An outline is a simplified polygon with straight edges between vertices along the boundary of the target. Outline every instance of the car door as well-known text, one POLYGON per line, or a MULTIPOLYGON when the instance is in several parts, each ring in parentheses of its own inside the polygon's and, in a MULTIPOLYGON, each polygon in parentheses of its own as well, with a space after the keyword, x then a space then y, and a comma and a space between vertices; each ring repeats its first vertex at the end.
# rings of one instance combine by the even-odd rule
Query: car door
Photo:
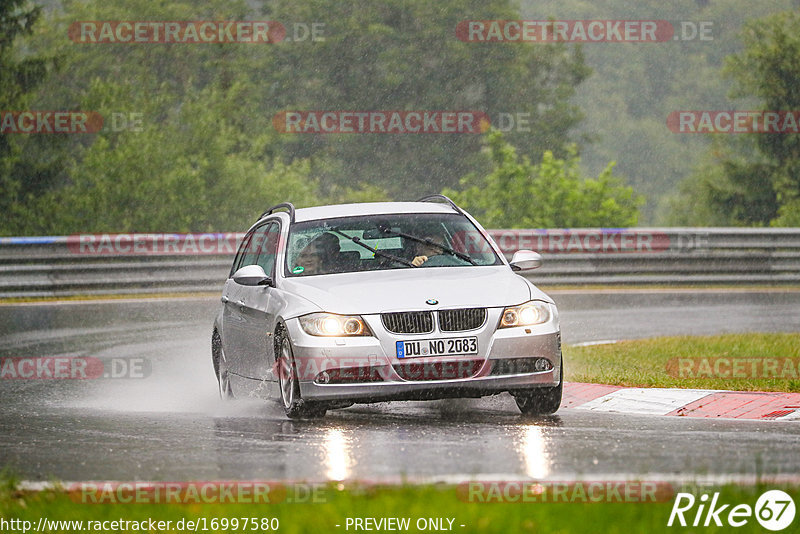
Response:
MULTIPOLYGON (((269 285, 245 287, 241 311, 244 331, 239 372, 241 375, 260 380, 266 379, 272 379, 268 372, 271 368, 271 359, 273 339, 270 334, 274 331, 276 314, 271 308, 271 301, 274 297, 275 289, 269 285)), ((271 280, 275 280, 275 273, 277 253, 280 231, 280 224, 275 220, 264 227, 263 239, 259 239, 255 264, 260 265, 271 280)))
POLYGON ((248 232, 241 245, 224 288, 222 299, 224 306, 222 319, 223 323, 223 346, 228 370, 235 375, 248 377, 244 373, 247 348, 250 343, 247 338, 251 333, 248 327, 248 310, 246 303, 253 288, 237 284, 233 279, 233 274, 242 267, 256 264, 260 248, 270 227, 270 223, 265 223, 248 232))

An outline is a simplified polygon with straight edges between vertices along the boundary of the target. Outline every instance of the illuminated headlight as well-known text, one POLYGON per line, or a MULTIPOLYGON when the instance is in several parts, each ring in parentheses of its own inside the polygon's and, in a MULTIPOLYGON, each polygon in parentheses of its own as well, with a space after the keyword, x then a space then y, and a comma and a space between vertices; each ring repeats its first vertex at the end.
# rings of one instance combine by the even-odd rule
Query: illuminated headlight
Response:
POLYGON ((372 334, 369 328, 360 316, 347 316, 325 313, 313 313, 299 318, 300 324, 304 331, 309 334, 315 336, 371 336, 372 334))
POLYGON ((503 310, 500 323, 499 328, 504 328, 533 325, 547 322, 550 318, 550 313, 548 305, 544 302, 538 301, 530 301, 526 303, 518 306, 508 307, 503 310))

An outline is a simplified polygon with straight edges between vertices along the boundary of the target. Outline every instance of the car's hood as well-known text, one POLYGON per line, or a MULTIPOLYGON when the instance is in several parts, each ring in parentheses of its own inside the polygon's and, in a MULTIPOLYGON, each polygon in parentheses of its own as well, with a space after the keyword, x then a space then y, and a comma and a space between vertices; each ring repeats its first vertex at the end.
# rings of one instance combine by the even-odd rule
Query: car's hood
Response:
POLYGON ((392 311, 468 307, 497 307, 518 304, 534 298, 552 302, 550 298, 522 277, 515 274, 506 265, 496 266, 445 268, 404 269, 324 275, 283 279, 282 287, 287 291, 303 297, 325 311, 343 314, 368 314, 392 311), (431 299, 439 301, 432 305, 425 302, 431 299))

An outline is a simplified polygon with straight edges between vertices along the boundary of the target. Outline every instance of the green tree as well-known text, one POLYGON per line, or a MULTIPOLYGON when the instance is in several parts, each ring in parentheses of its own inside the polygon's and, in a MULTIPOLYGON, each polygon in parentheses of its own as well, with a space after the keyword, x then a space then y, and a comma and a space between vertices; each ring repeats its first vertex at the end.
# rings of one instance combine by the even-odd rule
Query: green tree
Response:
MULTIPOLYGON (((227 113, 244 88, 234 85, 225 90, 210 87, 182 99, 181 107, 160 121, 144 121, 140 131, 102 132, 79 156, 67 163, 70 182, 45 194, 36 200, 37 212, 48 216, 33 221, 37 228, 50 233, 103 232, 214 231, 246 228, 266 207, 289 199, 302 206, 321 202, 316 194, 317 184, 309 178, 309 161, 298 160, 288 165, 263 155, 264 138, 249 135, 238 128, 237 118, 227 113)), ((113 107, 123 101, 133 102, 145 117, 152 117, 169 96, 161 95, 148 99, 136 97, 131 90, 96 79, 87 98, 96 102, 109 102, 113 107)))
MULTIPOLYGON (((342 2, 337 0, 277 1, 263 2, 269 18, 283 22, 291 34, 294 22, 324 23, 323 41, 285 42, 274 47, 275 59, 269 82, 262 85, 263 98, 281 110, 471 110, 486 112, 496 122, 500 112, 530 113, 530 131, 508 133, 508 140, 526 153, 540 153, 549 148, 559 154, 582 115, 570 101, 576 87, 589 74, 579 49, 564 44, 535 46, 503 43, 464 43, 454 36, 458 22, 476 19, 520 19, 519 10, 508 0, 403 0, 342 2)), ((458 179, 484 162, 477 156, 481 142, 480 135, 460 134, 386 135, 354 134, 297 134, 281 136, 287 157, 313 158, 314 163, 324 159, 325 167, 313 169, 324 186, 347 185, 366 181, 389 191, 392 197, 404 199, 458 185, 458 179)))
MULTIPOLYGON (((41 8, 32 6, 27 0, 4 0, 0 5, 0 111, 22 111, 30 100, 31 92, 45 80, 48 70, 56 64, 52 57, 21 54, 18 46, 19 38, 32 34, 34 25, 41 15, 41 8)), ((35 165, 26 165, 22 158, 23 148, 19 139, 12 139, 11 135, 0 134, 0 209, 4 214, 0 227, 0 232, 7 231, 10 219, 27 217, 27 211, 23 206, 29 184, 25 181, 35 179, 37 172, 35 165)))
POLYGON ((485 226, 493 228, 614 227, 635 226, 638 219, 638 208, 644 200, 612 173, 614 163, 609 163, 596 179, 582 177, 579 160, 574 146, 568 147, 566 159, 557 158, 551 151, 545 151, 540 163, 534 165, 527 156, 519 157, 515 148, 506 141, 501 133, 492 130, 487 137, 488 151, 492 171, 486 176, 474 174, 466 176, 461 182, 463 190, 444 189, 443 193, 478 217, 485 226))
MULTIPOLYGON (((673 202, 674 214, 671 222, 692 222, 696 224, 728 224, 740 226, 800 226, 800 135, 793 133, 718 135, 711 146, 709 154, 695 172, 685 182, 673 202), (690 208, 696 204, 698 198, 709 206, 693 214, 690 208)), ((742 35, 744 46, 742 52, 727 57, 725 71, 736 83, 732 96, 755 104, 747 104, 746 109, 759 109, 767 111, 797 111, 800 107, 800 88, 796 82, 800 77, 800 35, 796 32, 800 24, 800 12, 788 11, 748 22, 742 35)))
MULTIPOLYGON (((773 111, 778 110, 795 111, 800 109, 800 33, 800 11, 788 11, 748 23, 743 36, 745 51, 728 59, 727 69, 737 82, 737 88, 734 96, 743 97, 754 96, 762 102, 762 109, 773 111)), ((778 226, 800 226, 800 134, 767 134, 755 136, 754 142, 760 155, 766 160, 767 170, 762 162, 754 161, 751 165, 753 174, 763 174, 766 169, 779 206, 777 217, 770 222, 778 226)), ((728 174, 734 181, 740 168, 728 174)))
POLYGON ((710 151, 703 156, 692 174, 681 182, 677 192, 669 197, 669 214, 666 219, 667 224, 675 226, 763 226, 778 216, 778 204, 770 180, 771 167, 758 152, 751 140, 744 137, 716 136, 712 141, 710 151))
POLYGON ((711 30, 711 39, 672 40, 656 43, 587 43, 583 48, 587 64, 593 69, 593 74, 577 87, 574 101, 586 115, 578 130, 592 134, 593 143, 580 143, 581 164, 586 175, 597 175, 611 159, 618 163, 614 170, 648 200, 641 210, 640 224, 663 224, 671 210, 665 197, 677 190, 679 182, 693 172, 709 148, 709 136, 675 134, 665 127, 665 119, 673 110, 732 109, 733 103, 727 96, 734 81, 721 75, 724 58, 743 49, 740 31, 747 20, 800 6, 796 0, 772 0, 766 3, 747 0, 642 0, 631 2, 616 0, 521 0, 521 10, 523 19, 603 19, 656 20, 673 21, 679 37, 685 29, 678 21, 685 21, 687 33, 691 34, 692 24, 705 23, 711 30))
MULTIPOLYGON (((319 181, 311 178, 310 163, 305 157, 283 162, 270 120, 273 113, 257 90, 264 72, 271 71, 271 47, 236 43, 191 45, 167 44, 84 44, 68 42, 67 29, 74 20, 243 20, 253 14, 243 2, 207 0, 198 5, 190 2, 153 3, 145 0, 110 0, 100 3, 64 2, 65 12, 44 20, 44 30, 31 37, 30 48, 60 54, 65 68, 50 75, 48 86, 36 95, 37 107, 44 109, 79 109, 99 112, 106 120, 99 134, 66 136, 49 152, 34 150, 34 158, 49 153, 58 161, 60 172, 23 200, 26 216, 13 218, 6 234, 149 231, 212 231, 240 229, 250 224, 267 206, 288 200, 302 206, 326 202, 318 193, 319 181), (129 118, 132 112, 142 121, 136 128, 115 130, 113 122, 117 113, 129 118)), ((376 187, 366 192, 354 187, 336 191, 342 196, 381 196, 376 187)))
POLYGON ((519 18, 508 0, 462 3, 452 0, 432 4, 423 0, 345 3, 322 0, 306 2, 262 2, 266 15, 255 12, 258 2, 218 0, 159 2, 144 0, 109 0, 102 2, 62 1, 63 11, 55 10, 28 42, 30 50, 62 55, 64 68, 49 77, 47 87, 35 95, 38 109, 79 109, 100 112, 108 121, 99 134, 62 136, 54 148, 30 150, 31 158, 57 162, 59 172, 46 174, 20 202, 28 216, 14 218, 6 233, 230 229, 272 201, 289 199, 301 205, 332 200, 403 198, 438 191, 481 163, 479 135, 382 135, 291 136, 279 134, 272 126, 272 116, 285 109, 411 109, 531 112, 532 132, 508 136, 526 150, 561 149, 580 114, 568 101, 575 85, 587 74, 579 53, 564 45, 526 47, 462 43, 454 35, 455 24, 467 18, 519 18), (257 45, 232 43, 191 45, 167 44, 84 44, 71 42, 66 31, 72 22, 86 20, 239 20, 256 18, 278 20, 291 30, 293 22, 325 22, 325 41, 257 45), (138 113, 142 118, 142 131, 112 131, 110 121, 115 113, 138 113))

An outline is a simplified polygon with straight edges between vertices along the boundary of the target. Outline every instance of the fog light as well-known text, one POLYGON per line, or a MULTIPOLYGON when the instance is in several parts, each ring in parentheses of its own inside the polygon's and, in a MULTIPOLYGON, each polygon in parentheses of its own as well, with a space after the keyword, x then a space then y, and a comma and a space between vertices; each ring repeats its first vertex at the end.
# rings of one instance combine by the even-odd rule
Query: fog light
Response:
POLYGON ((549 370, 551 366, 550 365, 549 361, 543 358, 537 358, 534 364, 534 369, 536 372, 540 372, 549 370))

